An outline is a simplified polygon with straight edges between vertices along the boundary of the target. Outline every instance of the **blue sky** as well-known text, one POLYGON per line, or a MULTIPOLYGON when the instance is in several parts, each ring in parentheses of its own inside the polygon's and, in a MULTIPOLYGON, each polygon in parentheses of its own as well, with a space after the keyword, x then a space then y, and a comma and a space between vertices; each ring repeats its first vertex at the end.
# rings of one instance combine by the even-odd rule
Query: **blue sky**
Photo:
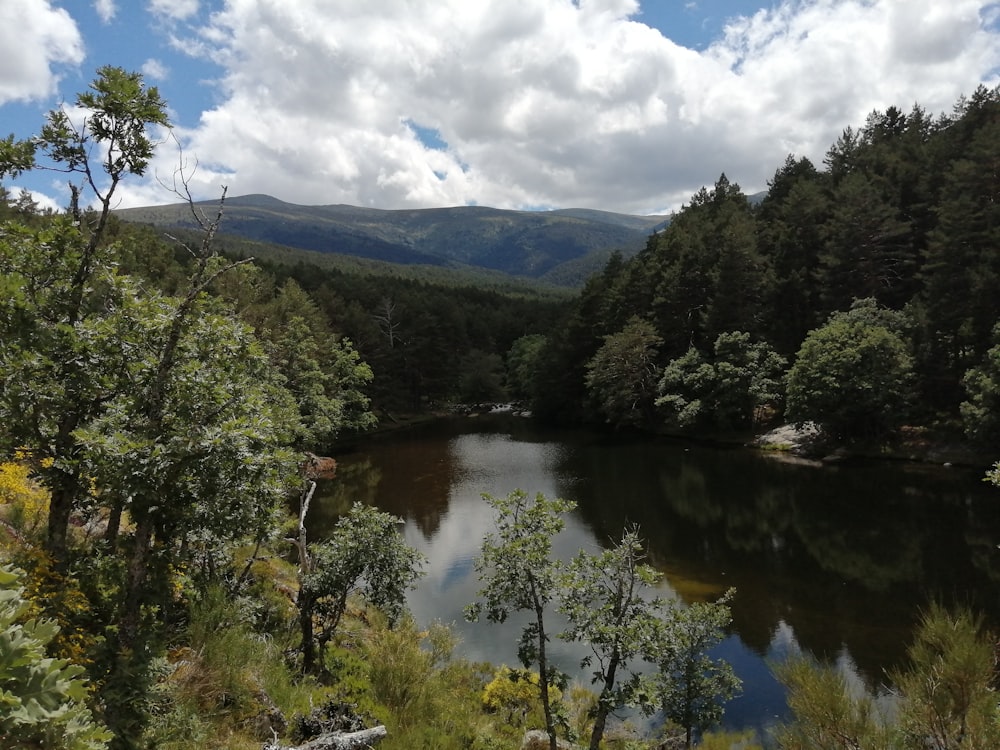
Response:
MULTIPOLYGON (((159 182, 171 179, 181 160, 199 165, 189 181, 197 198, 212 198, 227 184, 230 194, 267 193, 291 202, 401 208, 475 204, 512 208, 574 206, 653 214, 676 208, 724 171, 749 192, 762 189, 789 152, 819 161, 846 125, 860 125, 871 110, 918 103, 932 113, 944 112, 979 84, 997 85, 1000 66, 1000 3, 983 0, 689 0, 367 0, 2 0, 0 9, 0 133, 33 134, 46 111, 83 90, 101 64, 142 71, 169 102, 175 137, 163 144, 147 179, 130 181, 121 191, 122 206, 174 201, 159 182)), ((7 187, 27 187, 57 205, 65 202, 65 186, 48 173, 25 176, 7 187)))

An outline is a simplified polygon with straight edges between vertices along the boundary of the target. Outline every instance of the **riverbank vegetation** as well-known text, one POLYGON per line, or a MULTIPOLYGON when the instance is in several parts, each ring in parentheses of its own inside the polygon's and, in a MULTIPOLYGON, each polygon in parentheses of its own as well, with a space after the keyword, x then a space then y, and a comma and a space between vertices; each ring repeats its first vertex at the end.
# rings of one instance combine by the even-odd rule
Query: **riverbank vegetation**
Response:
MULTIPOLYGON (((497 536, 486 540, 480 567, 487 620, 525 609, 535 616, 522 641, 523 672, 452 659, 453 639, 445 626, 412 622, 401 607, 421 561, 397 538, 394 518, 358 505, 327 540, 307 540, 307 455, 400 409, 419 410, 442 401, 527 396, 541 415, 641 428, 741 429, 786 408, 791 419, 817 421, 839 438, 880 438, 910 419, 956 429, 963 417, 969 438, 994 439, 998 364, 997 180, 977 165, 997 160, 999 92, 979 90, 950 116, 933 121, 921 111, 874 113, 862 131, 846 130, 821 172, 804 160, 788 159, 758 208, 724 177, 698 195, 633 261, 616 256, 574 301, 316 272, 308 267, 265 267, 216 251, 226 192, 214 217, 192 212, 202 234, 174 243, 115 221, 111 213, 120 181, 144 172, 167 119, 166 103, 138 75, 107 66, 78 100, 84 121, 55 110, 34 141, 0 140, 0 177, 35 168, 65 173, 72 182, 66 214, 38 214, 27 195, 0 200, 0 560, 0 737, 5 747, 236 748, 305 741, 332 722, 388 728, 384 747, 494 748, 515 746, 526 728, 545 726, 553 747, 556 734, 589 738, 590 747, 642 747, 645 739, 608 719, 623 704, 658 711, 679 744, 689 746, 719 718, 718 707, 737 688, 730 670, 704 656, 729 626, 726 601, 680 609, 635 594, 656 576, 642 565, 638 537, 626 535, 617 548, 561 566, 547 557, 563 506, 519 495, 497 502, 497 536), (547 614, 557 607, 572 625, 563 635, 593 646, 597 690, 561 682, 545 657, 547 614), (655 666, 652 680, 640 680, 627 667, 637 657, 655 666), (537 703, 510 686, 518 682, 539 687, 537 703), (304 499, 297 526, 288 506, 296 495, 304 499)), ((943 746, 989 747, 998 718, 989 694, 996 677, 975 617, 931 612, 913 648, 913 670, 896 675, 901 703, 896 747, 922 747, 943 716, 949 724, 943 746)), ((819 673, 788 667, 797 724, 807 736, 813 694, 823 707, 847 700, 843 721, 868 710, 819 673)), ((704 746, 738 742, 702 735, 704 746)), ((174 186, 186 195, 184 163, 174 186)))

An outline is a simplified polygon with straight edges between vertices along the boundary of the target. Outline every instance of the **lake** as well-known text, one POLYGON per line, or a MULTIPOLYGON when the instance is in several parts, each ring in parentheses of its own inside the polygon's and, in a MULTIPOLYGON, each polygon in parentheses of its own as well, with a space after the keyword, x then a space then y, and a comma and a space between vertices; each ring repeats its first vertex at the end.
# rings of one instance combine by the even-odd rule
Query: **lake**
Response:
MULTIPOLYGON (((787 715, 783 690, 770 673, 768 662, 799 650, 837 664, 849 678, 873 687, 885 682, 887 671, 904 663, 906 647, 921 607, 933 599, 970 605, 985 613, 993 624, 1000 622, 997 593, 1000 580, 1000 491, 981 481, 982 471, 894 462, 851 461, 829 466, 787 459, 744 448, 720 448, 667 439, 544 429, 525 419, 503 414, 449 419, 372 438, 338 455, 338 477, 320 488, 309 518, 314 539, 356 500, 370 504, 403 518, 405 540, 427 556, 426 574, 407 602, 419 625, 438 620, 452 624, 462 640, 457 653, 469 659, 516 665, 516 639, 523 619, 501 625, 465 623, 462 614, 480 587, 472 565, 486 533, 492 531, 492 515, 481 494, 504 495, 515 489, 576 501, 578 506, 553 544, 555 554, 566 560, 582 548, 594 551, 619 537, 625 525, 637 523, 648 544, 648 562, 664 574, 663 593, 689 602, 715 599, 734 586, 732 635, 717 649, 743 680, 743 694, 727 704, 725 726, 765 728, 787 715)), ((552 640, 557 666, 586 682, 578 667, 580 648, 552 640)))

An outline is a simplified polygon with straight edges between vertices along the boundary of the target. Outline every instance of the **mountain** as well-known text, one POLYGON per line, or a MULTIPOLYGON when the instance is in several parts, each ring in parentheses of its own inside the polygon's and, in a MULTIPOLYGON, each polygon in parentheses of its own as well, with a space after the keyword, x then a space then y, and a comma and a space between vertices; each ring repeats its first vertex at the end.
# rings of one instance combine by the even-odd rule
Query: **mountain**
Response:
MULTIPOLYGON (((578 285, 587 275, 599 269, 615 249, 630 257, 643 247, 650 233, 666 225, 668 216, 636 216, 586 209, 528 212, 472 206, 433 209, 385 210, 342 205, 306 206, 287 203, 267 195, 250 195, 228 199, 220 232, 255 241, 320 252, 329 252, 394 263, 485 268, 516 276, 550 280, 563 285, 578 285)), ((180 204, 119 210, 114 213, 122 219, 168 228, 193 226, 189 204, 180 204)), ((218 210, 217 201, 196 202, 195 207, 210 217, 218 210)))

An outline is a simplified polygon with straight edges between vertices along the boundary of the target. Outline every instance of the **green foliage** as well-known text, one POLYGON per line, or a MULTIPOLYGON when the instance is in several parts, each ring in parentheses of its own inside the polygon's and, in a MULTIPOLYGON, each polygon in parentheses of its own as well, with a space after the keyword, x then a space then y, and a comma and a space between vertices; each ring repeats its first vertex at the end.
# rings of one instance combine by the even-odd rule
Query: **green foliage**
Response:
POLYGON ((685 730, 686 746, 690 748, 694 737, 720 721, 724 711, 724 704, 739 692, 741 683, 730 665, 723 660, 711 658, 707 653, 725 638, 731 619, 729 604, 734 591, 730 591, 717 602, 697 602, 685 607, 675 606, 668 617, 648 639, 646 658, 657 666, 657 671, 649 678, 644 678, 644 706, 647 711, 661 709, 668 720, 673 721, 685 730))
MULTIPOLYGON (((148 695, 151 716, 138 744, 143 747, 183 750, 202 742, 220 748, 258 748, 263 740, 273 739, 271 728, 283 735, 287 719, 296 713, 305 714, 329 693, 311 680, 303 680, 289 665, 285 654, 294 644, 294 632, 276 622, 278 616, 263 614, 261 600, 274 592, 276 572, 268 569, 249 592, 237 596, 219 584, 210 584, 193 598, 185 628, 177 634, 177 645, 151 667, 157 679, 148 695)), ((284 597, 281 618, 290 623, 294 612, 292 603, 284 597)))
POLYGON ((909 664, 906 670, 894 675, 893 680, 902 698, 896 721, 902 734, 904 747, 937 750, 994 748, 1000 746, 1000 720, 995 689, 996 678, 995 641, 985 630, 982 619, 965 610, 949 612, 939 605, 932 605, 923 615, 914 643, 908 648, 909 664))
MULTIPOLYGON (((70 564, 70 518, 100 516, 106 520, 105 544, 89 553, 88 586, 95 595, 95 630, 106 637, 94 674, 120 747, 136 746, 147 716, 148 694, 167 627, 180 608, 173 585, 179 568, 191 566, 207 580, 230 568, 236 544, 265 541, 275 532, 298 461, 290 448, 311 439, 329 440, 343 428, 363 427, 373 423, 363 389, 373 376, 352 346, 316 324, 316 305, 291 286, 276 297, 269 321, 276 332, 266 348, 254 331, 208 292, 219 278, 238 265, 220 259, 210 244, 219 223, 206 223, 198 246, 188 247, 185 273, 170 273, 171 293, 159 293, 119 271, 118 259, 138 266, 139 248, 120 253, 108 244, 109 237, 137 240, 110 220, 111 201, 122 178, 145 171, 155 148, 150 129, 167 125, 166 109, 155 88, 145 88, 140 76, 107 66, 77 102, 89 115, 76 127, 65 110, 53 111, 34 144, 37 166, 82 175, 83 185, 71 185, 71 216, 33 222, 30 227, 7 223, 0 230, 0 288, 7 291, 0 306, 0 358, 6 375, 0 384, 1 443, 9 448, 24 446, 50 495, 46 546, 60 572, 70 564), (80 212, 82 190, 92 191, 100 205, 97 214, 80 212)), ((2 148, 0 170, 12 173, 26 165, 25 151, 11 143, 2 148)))
POLYGON ((65 660, 51 658, 46 655, 46 646, 58 633, 58 626, 47 620, 22 620, 29 606, 20 583, 21 572, 9 566, 0 568, 0 738, 5 746, 13 749, 41 747, 70 750, 95 750, 106 747, 111 734, 96 723, 85 703, 87 691, 85 682, 81 679, 84 669, 65 660))
POLYGON ((892 196, 885 195, 879 180, 859 170, 846 175, 833 189, 831 212, 823 228, 825 243, 820 255, 817 273, 822 301, 827 310, 845 309, 854 298, 873 298, 888 306, 899 307, 912 297, 915 284, 913 272, 917 261, 910 225, 898 216, 898 206, 892 196))
POLYGON ((924 614, 908 652, 908 665, 892 674, 894 701, 877 700, 859 688, 850 689, 842 673, 832 667, 816 665, 803 659, 792 659, 776 667, 776 674, 789 690, 788 700, 794 719, 775 733, 782 750, 852 750, 860 747, 893 750, 987 750, 1000 744, 1000 723, 995 690, 996 668, 993 639, 984 629, 982 620, 966 610, 950 612, 935 603, 924 614))
POLYGON ((986 353, 980 365, 967 371, 962 382, 968 397, 960 406, 961 413, 966 434, 969 438, 984 444, 996 444, 1000 438, 1000 324, 994 330, 995 345, 986 353))
POLYGON ((985 480, 999 487, 1000 487, 1000 462, 997 462, 987 474, 985 480))
MULTIPOLYGON (((421 575, 422 555, 404 543, 397 529, 401 519, 356 502, 348 514, 340 519, 327 539, 310 547, 311 564, 308 571, 302 578, 298 600, 303 628, 303 648, 311 649, 313 620, 318 619, 320 628, 317 638, 320 654, 335 634, 347 607, 349 597, 355 593, 384 612, 392 624, 404 613, 406 592, 421 575)), ((309 670, 312 660, 312 653, 305 653, 305 666, 309 670)))
POLYGON ((116 190, 124 176, 143 173, 154 149, 146 128, 167 125, 166 107, 155 88, 145 88, 141 75, 106 65, 99 69, 90 91, 79 95, 75 103, 89 113, 78 128, 63 108, 50 112, 40 134, 27 145, 7 142, 0 152, 0 174, 38 167, 82 176, 83 186, 71 183, 71 217, 56 219, 35 230, 8 224, 0 234, 0 288, 16 289, 0 312, 0 356, 7 374, 4 388, 0 388, 0 418, 11 427, 4 439, 26 448, 38 460, 53 458, 53 466, 44 478, 52 493, 46 544, 59 565, 65 562, 69 516, 88 500, 89 481, 80 473, 75 431, 100 412, 104 402, 117 389, 130 387, 120 379, 125 372, 101 319, 116 308, 122 285, 102 244, 116 190), (100 204, 99 214, 82 216, 79 203, 83 187, 93 192, 100 204), (47 160, 38 162, 39 151, 47 160))
POLYGON ((649 424, 659 371, 656 361, 658 346, 663 342, 651 323, 636 317, 631 319, 621 331, 604 337, 604 343, 586 365, 586 385, 591 398, 606 421, 616 426, 641 426, 649 424))
POLYGON ((503 364, 502 357, 498 354, 493 354, 474 349, 463 357, 460 364, 459 397, 463 403, 470 403, 500 401, 504 399, 506 394, 503 384, 503 364))
POLYGON ((558 637, 586 644, 591 652, 581 663, 582 668, 595 667, 592 679, 601 689, 594 713, 594 724, 590 740, 590 750, 597 750, 602 739, 608 715, 620 707, 633 703, 639 683, 638 673, 631 667, 648 643, 649 634, 657 629, 663 610, 662 601, 648 596, 662 576, 641 561, 644 555, 637 529, 629 529, 615 546, 596 555, 581 551, 568 565, 562 583, 559 610, 568 619, 568 627, 558 637))
POLYGON ((526 402, 530 402, 535 391, 538 378, 542 353, 547 343, 547 337, 541 334, 533 334, 521 337, 514 341, 507 355, 506 377, 507 389, 512 397, 526 402))
POLYGON ((271 296, 269 287, 273 282, 262 278, 259 269, 241 267, 229 269, 225 279, 220 279, 221 292, 242 306, 241 317, 253 325, 258 336, 264 341, 269 357, 284 379, 284 386, 294 397, 298 407, 300 424, 297 430, 297 444, 328 446, 343 432, 364 430, 375 425, 376 419, 369 410, 370 402, 363 390, 372 382, 374 375, 350 341, 335 334, 319 307, 294 280, 289 279, 271 296))
POLYGON ((825 326, 809 333, 788 375, 787 386, 787 413, 794 420, 820 422, 830 433, 839 437, 855 437, 878 436, 897 426, 905 414, 912 387, 913 361, 906 341, 893 323, 898 317, 878 307, 873 300, 855 301, 850 311, 832 315, 825 326))
POLYGON ((782 750, 853 750, 857 748, 866 748, 890 750, 896 746, 885 715, 873 698, 863 691, 851 689, 841 672, 833 666, 821 666, 801 657, 788 659, 775 668, 776 675, 788 690, 788 704, 795 721, 777 728, 775 735, 782 750))
POLYGON ((780 402, 782 391, 781 375, 786 363, 766 342, 751 343, 750 334, 743 332, 727 332, 719 335, 714 344, 714 354, 711 362, 706 362, 697 349, 692 348, 664 368, 658 387, 657 406, 665 408, 671 415, 670 419, 682 427, 710 425, 725 429, 742 428, 755 424, 758 411, 761 407, 780 402))
MULTIPOLYGON (((913 325, 900 334, 906 341, 923 419, 955 420, 962 399, 961 379, 970 368, 979 367, 991 345, 990 332, 1000 317, 1000 270, 996 260, 998 209, 996 170, 982 166, 998 163, 1000 89, 980 89, 960 102, 953 116, 932 120, 916 105, 907 115, 894 106, 872 114, 862 128, 848 128, 828 152, 823 171, 792 154, 775 173, 768 192, 755 210, 724 174, 713 186, 701 189, 636 256, 613 264, 587 282, 564 325, 551 332, 539 381, 543 389, 533 410, 540 415, 583 421, 609 417, 608 404, 583 392, 587 370, 604 336, 621 331, 632 316, 651 321, 662 342, 655 346, 662 361, 678 363, 671 381, 698 380, 703 362, 684 353, 694 348, 708 361, 710 347, 721 333, 745 331, 790 359, 807 343, 808 332, 825 328, 831 315, 846 309, 853 299, 873 298, 884 308, 912 313, 913 325)), ((874 435, 893 427, 885 412, 904 407, 911 387, 900 388, 890 362, 887 383, 871 377, 855 415, 834 414, 834 430, 874 435), (875 393, 883 388, 889 403, 880 403, 875 393)), ((811 401, 834 394, 804 419, 828 416, 859 394, 847 388, 836 393, 836 373, 825 383, 799 383, 811 401)), ((708 411, 700 394, 675 385, 662 395, 672 398, 671 414, 690 425, 708 411)), ((830 361, 849 371, 866 363, 830 361)), ((895 348, 895 343, 869 341, 866 346, 895 348)), ((634 393, 623 377, 621 393, 634 393)), ((610 384, 599 395, 613 393, 610 384)))
POLYGON ((415 727, 434 713, 434 689, 440 687, 441 677, 439 670, 449 661, 455 642, 455 637, 448 628, 436 622, 425 631, 418 631, 411 617, 405 616, 392 628, 376 626, 364 643, 367 670, 375 698, 392 711, 396 721, 402 726, 415 727))
POLYGON ((558 562, 551 558, 552 539, 565 526, 562 516, 576 507, 573 503, 559 499, 549 500, 540 492, 532 499, 523 490, 515 490, 503 499, 484 494, 483 498, 495 511, 496 533, 489 533, 483 542, 481 555, 475 559, 475 567, 483 587, 478 594, 483 599, 467 607, 466 616, 475 621, 484 610, 490 622, 504 622, 512 612, 527 611, 532 617, 522 630, 518 651, 520 661, 525 668, 537 664, 540 677, 540 687, 547 732, 553 745, 557 736, 550 686, 558 682, 554 668, 549 663, 545 646, 549 637, 545 627, 545 608, 557 595, 560 582, 558 562))

